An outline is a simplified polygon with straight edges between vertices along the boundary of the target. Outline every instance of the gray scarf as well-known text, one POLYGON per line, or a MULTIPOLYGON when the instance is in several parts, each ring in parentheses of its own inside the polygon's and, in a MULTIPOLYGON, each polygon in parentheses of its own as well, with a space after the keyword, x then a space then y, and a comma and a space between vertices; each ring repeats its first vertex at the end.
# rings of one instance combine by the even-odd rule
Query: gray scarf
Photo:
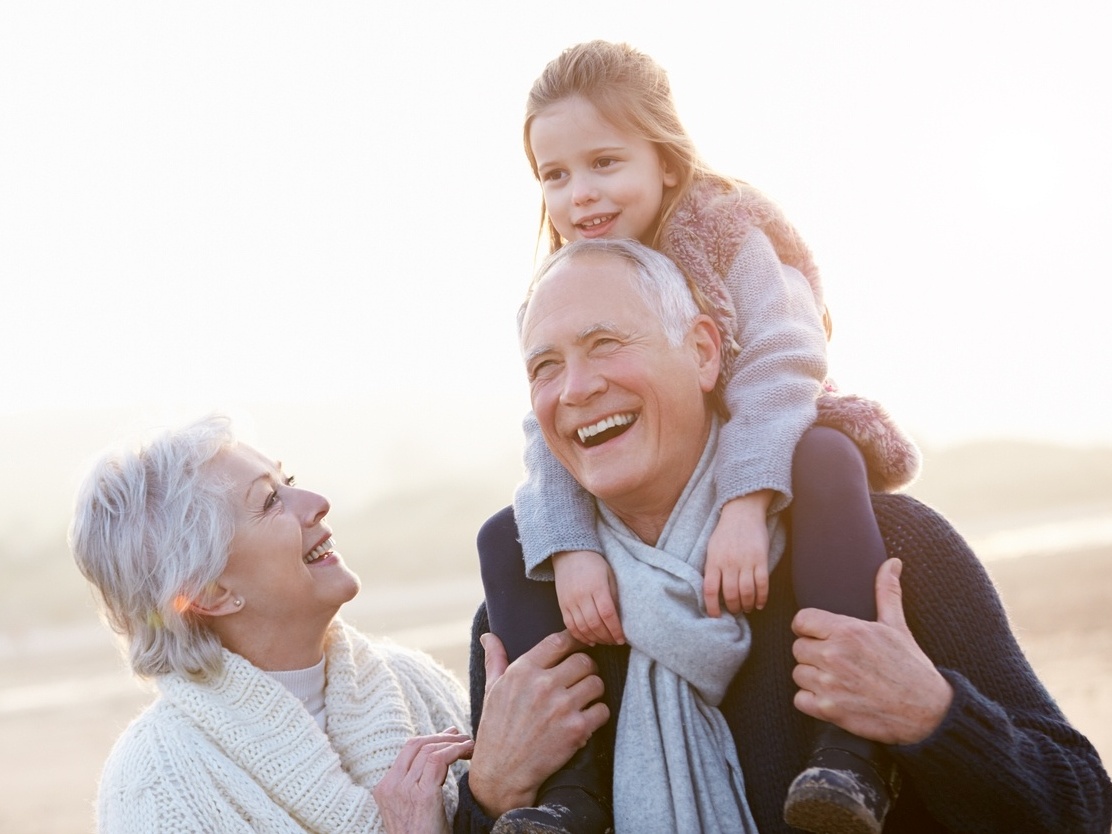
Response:
MULTIPOLYGON (((716 421, 700 461, 671 514, 655 547, 645 544, 600 502, 598 530, 604 553, 616 575, 623 628, 631 651, 617 730, 614 782, 616 832, 757 832, 745 796, 743 777, 730 729, 717 707, 749 651, 750 629, 744 616, 707 617, 701 595, 707 542, 717 522, 714 459, 719 431, 716 421)), ((784 535, 778 516, 769 519, 771 570, 784 549, 784 535)))

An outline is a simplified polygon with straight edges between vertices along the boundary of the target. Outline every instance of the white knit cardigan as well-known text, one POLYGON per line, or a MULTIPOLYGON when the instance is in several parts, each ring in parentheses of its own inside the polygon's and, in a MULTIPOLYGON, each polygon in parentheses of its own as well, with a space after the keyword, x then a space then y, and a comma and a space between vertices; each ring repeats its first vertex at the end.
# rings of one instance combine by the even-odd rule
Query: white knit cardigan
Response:
MULTIPOLYGON (((104 767, 98 797, 98 830, 102 832, 377 832, 385 830, 371 791, 388 770, 408 737, 468 726, 466 694, 457 680, 428 656, 390 643, 374 642, 338 620, 329 629, 326 648, 326 733, 288 689, 240 656, 225 651, 223 672, 200 684, 174 673, 157 679, 160 697, 122 733, 104 767)), ((451 820, 458 802, 458 782, 467 764, 461 761, 451 769, 443 789, 447 818, 451 820)))

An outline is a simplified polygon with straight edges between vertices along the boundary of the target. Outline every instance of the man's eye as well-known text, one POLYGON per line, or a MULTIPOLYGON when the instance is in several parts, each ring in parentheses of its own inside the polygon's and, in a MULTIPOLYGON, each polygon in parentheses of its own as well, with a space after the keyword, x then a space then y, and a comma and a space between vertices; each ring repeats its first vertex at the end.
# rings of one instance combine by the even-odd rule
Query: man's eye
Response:
POLYGON ((535 380, 545 378, 552 375, 557 364, 552 360, 545 360, 533 366, 531 373, 531 378, 535 380))

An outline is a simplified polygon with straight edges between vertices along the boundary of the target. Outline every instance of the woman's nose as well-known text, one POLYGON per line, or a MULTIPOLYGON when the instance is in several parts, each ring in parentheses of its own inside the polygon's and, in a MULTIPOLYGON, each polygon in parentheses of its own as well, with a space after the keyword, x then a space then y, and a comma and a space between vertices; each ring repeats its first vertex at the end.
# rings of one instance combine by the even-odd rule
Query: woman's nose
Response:
POLYGON ((310 527, 318 523, 327 515, 331 508, 329 500, 324 496, 308 490, 300 490, 299 502, 301 514, 307 527, 310 527))

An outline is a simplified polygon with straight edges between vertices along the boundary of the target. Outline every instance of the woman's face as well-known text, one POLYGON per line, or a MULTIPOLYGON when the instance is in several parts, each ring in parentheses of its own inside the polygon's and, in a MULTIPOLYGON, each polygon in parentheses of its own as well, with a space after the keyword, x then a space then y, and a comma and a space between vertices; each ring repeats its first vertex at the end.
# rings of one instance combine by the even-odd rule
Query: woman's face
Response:
POLYGON ((235 529, 227 565, 217 584, 241 602, 237 615, 257 622, 260 627, 274 626, 277 634, 304 627, 309 635, 326 627, 342 604, 353 598, 359 590, 359 581, 332 547, 330 528, 323 521, 331 506, 325 497, 294 485, 292 478, 281 471, 281 466, 247 445, 239 444, 221 451, 211 463, 213 474, 231 485, 229 497, 234 509, 235 529))

